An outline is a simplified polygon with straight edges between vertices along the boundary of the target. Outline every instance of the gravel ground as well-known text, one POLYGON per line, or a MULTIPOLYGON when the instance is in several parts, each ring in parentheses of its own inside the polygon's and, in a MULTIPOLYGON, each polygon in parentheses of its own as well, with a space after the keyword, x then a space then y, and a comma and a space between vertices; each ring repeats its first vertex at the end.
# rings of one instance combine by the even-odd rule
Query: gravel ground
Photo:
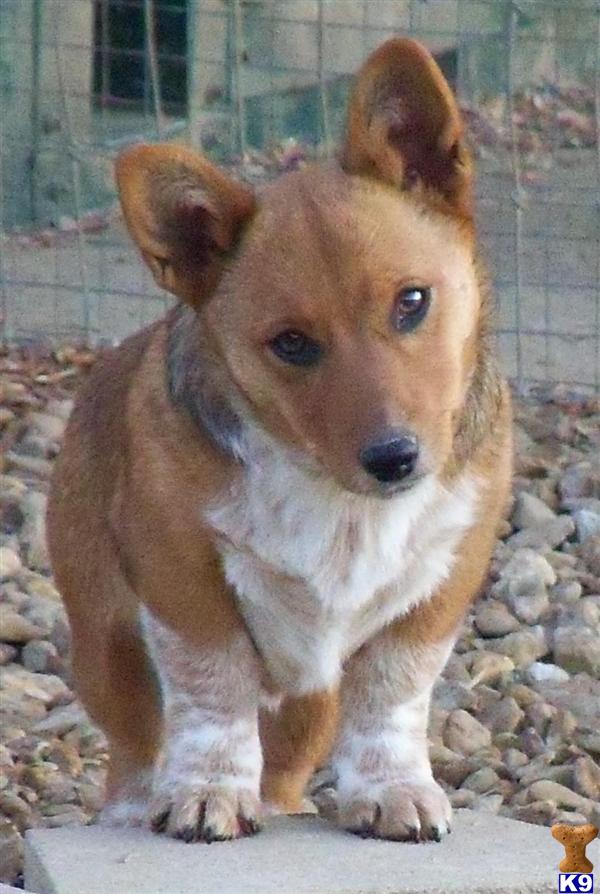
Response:
MULTIPOLYGON (((517 459, 512 513, 500 534, 487 583, 436 689, 431 722, 432 757, 436 774, 455 804, 546 825, 558 820, 600 822, 600 402, 558 388, 516 405, 517 459)), ((94 358, 84 350, 66 349, 53 356, 41 349, 0 353, 0 666, 0 882, 19 883, 22 864, 22 834, 32 826, 56 827, 90 822, 100 806, 107 758, 105 738, 88 720, 72 689, 69 667, 69 635, 65 612, 50 576, 44 536, 44 512, 49 478, 78 382, 94 358)))

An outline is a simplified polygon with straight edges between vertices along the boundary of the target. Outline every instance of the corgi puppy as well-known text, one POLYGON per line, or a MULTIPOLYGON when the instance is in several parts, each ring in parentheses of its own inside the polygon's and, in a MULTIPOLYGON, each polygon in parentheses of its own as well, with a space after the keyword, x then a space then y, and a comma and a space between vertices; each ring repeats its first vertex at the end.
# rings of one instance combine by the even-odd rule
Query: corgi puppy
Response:
POLYGON ((254 834, 264 805, 285 812, 301 811, 306 783, 326 760, 337 780, 337 820, 342 828, 367 836, 396 840, 438 840, 450 830, 450 802, 432 776, 426 739, 431 688, 446 662, 466 611, 484 578, 509 487, 511 448, 509 397, 490 350, 488 288, 477 259, 472 206, 472 169, 457 103, 430 53, 411 39, 392 39, 372 54, 356 77, 344 140, 337 159, 289 172, 257 194, 192 150, 178 145, 137 145, 126 150, 117 161, 117 180, 127 226, 158 283, 181 300, 166 316, 98 361, 80 392, 53 479, 47 523, 53 568, 72 625, 74 673, 81 699, 108 737, 111 755, 104 820, 140 823, 184 841, 216 841, 254 834))

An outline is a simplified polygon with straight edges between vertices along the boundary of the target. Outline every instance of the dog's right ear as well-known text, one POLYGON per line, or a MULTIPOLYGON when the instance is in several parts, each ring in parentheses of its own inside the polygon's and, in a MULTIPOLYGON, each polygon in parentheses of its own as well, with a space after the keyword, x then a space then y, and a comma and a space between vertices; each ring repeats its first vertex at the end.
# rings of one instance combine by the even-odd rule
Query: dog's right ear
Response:
POLYGON ((457 102, 439 67, 427 49, 416 41, 408 38, 391 38, 370 55, 359 72, 350 99, 346 135, 341 154, 342 167, 349 173, 372 177, 403 189, 413 180, 420 182, 446 200, 448 208, 469 219, 472 215, 472 167, 464 133, 465 129, 457 102))
POLYGON ((124 150, 117 159, 116 176, 121 203, 128 228, 159 285, 195 307, 212 291, 218 280, 226 255, 235 245, 245 224, 255 211, 255 198, 251 190, 233 180, 198 153, 180 145, 161 144, 157 145, 137 145, 124 150))

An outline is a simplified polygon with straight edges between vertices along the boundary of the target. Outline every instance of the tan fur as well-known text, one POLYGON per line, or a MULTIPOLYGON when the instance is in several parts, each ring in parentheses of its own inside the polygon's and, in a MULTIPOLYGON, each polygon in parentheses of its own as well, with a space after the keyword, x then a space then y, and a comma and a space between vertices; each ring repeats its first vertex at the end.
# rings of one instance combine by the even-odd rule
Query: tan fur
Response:
POLYGON ((429 691, 485 573, 510 478, 510 408, 488 344, 488 290, 475 255, 470 165, 457 106, 432 58, 413 41, 389 41, 367 61, 358 77, 339 160, 288 174, 256 196, 188 148, 174 146, 132 147, 120 157, 116 171, 127 224, 158 282, 185 302, 98 363, 80 392, 54 476, 47 521, 54 574, 65 599, 73 630, 75 675, 84 704, 109 737, 111 752, 106 819, 141 822, 185 840, 212 840, 250 834, 256 830, 261 769, 263 798, 284 810, 300 810, 305 781, 330 752, 340 772, 339 822, 359 832, 392 838, 440 836, 449 826, 449 805, 430 775, 425 736, 429 691), (360 450, 390 428, 402 426, 419 435, 423 481, 387 500, 358 461, 360 450), (270 351, 270 340, 285 329, 301 330, 324 346, 324 359, 310 370, 285 365, 270 351), (429 287, 434 295, 427 322, 408 336, 389 323, 396 294, 405 286, 429 287), (279 646, 259 619, 280 617, 273 636, 290 637, 279 646), (397 530, 402 537, 396 553, 385 537, 397 530), (335 645, 319 664, 324 643, 335 645))

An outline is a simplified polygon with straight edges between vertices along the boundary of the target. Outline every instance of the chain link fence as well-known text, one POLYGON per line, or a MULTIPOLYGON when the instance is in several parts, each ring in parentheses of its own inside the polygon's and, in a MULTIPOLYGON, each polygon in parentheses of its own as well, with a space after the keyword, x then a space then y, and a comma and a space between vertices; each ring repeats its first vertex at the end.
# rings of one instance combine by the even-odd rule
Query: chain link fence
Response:
POLYGON ((113 157, 123 145, 140 140, 186 140, 249 181, 259 183, 312 157, 332 152, 339 137, 353 72, 371 49, 393 34, 411 34, 428 44, 460 96, 478 166, 477 202, 480 236, 497 295, 497 338, 505 369, 520 387, 558 382, 590 391, 600 390, 600 4, 597 0, 179 0, 0 0, 0 309, 3 340, 116 342, 162 313, 170 300, 157 290, 126 237, 115 200, 112 173, 113 157))

